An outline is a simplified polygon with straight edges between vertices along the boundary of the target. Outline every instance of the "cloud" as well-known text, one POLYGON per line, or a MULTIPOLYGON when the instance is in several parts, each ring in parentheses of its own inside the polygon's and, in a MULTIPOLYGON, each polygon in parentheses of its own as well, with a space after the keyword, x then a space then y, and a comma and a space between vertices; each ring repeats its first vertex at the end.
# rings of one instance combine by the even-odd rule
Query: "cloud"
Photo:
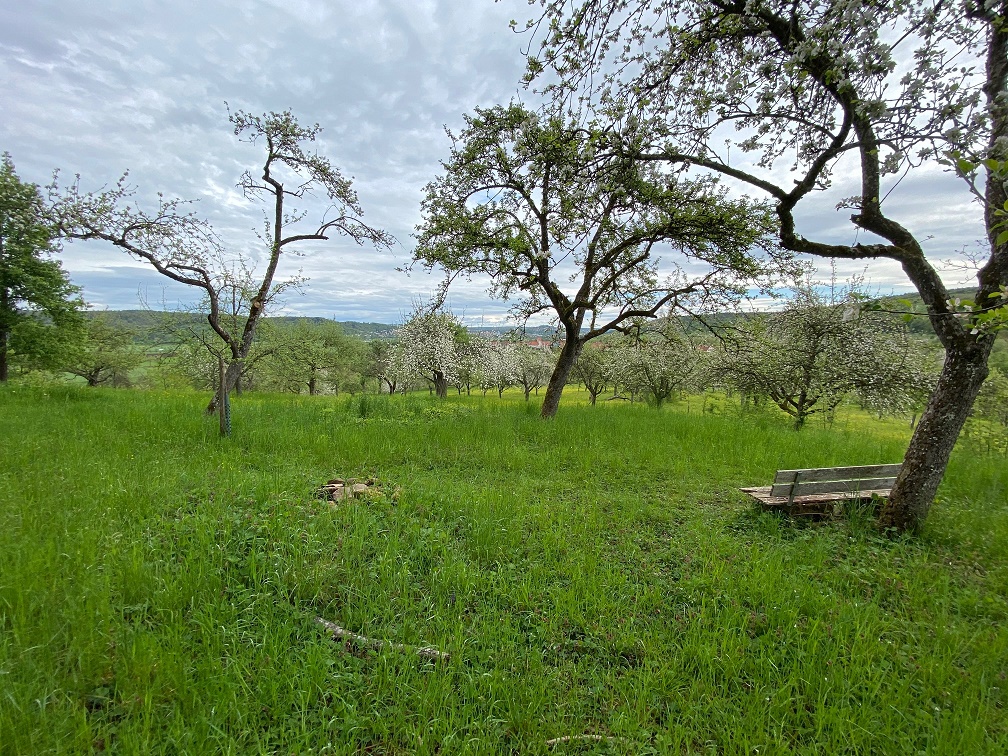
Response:
MULTIPOLYGON (((464 3, 453 0, 367 0, 351 3, 304 0, 180 3, 126 0, 101 4, 42 0, 30 3, 5 3, 0 10, 0 110, 0 149, 11 151, 21 177, 45 184, 56 166, 71 176, 79 172, 85 189, 112 183, 128 168, 140 202, 153 202, 157 193, 199 200, 198 212, 208 218, 231 249, 255 257, 263 250, 253 231, 262 227, 263 207, 248 202, 233 187, 241 173, 261 165, 262 148, 238 141, 229 126, 225 104, 257 113, 291 108, 302 122, 322 124, 318 148, 355 181, 367 222, 392 232, 401 243, 390 253, 357 247, 344 239, 302 246, 303 257, 286 256, 281 265, 281 276, 302 270, 311 279, 304 296, 289 296, 286 312, 396 322, 416 298, 429 294, 439 277, 397 272, 409 257, 424 185, 436 175, 449 147, 443 127, 460 128, 463 114, 525 95, 519 88, 526 38, 511 33, 507 21, 532 14, 525 1, 464 3)), ((981 234, 977 212, 963 192, 940 173, 925 173, 902 184, 889 203, 914 233, 933 236, 927 249, 937 258, 949 256, 981 234)), ((68 246, 65 264, 89 300, 111 307, 137 307, 137 290, 165 291, 167 300, 185 299, 187 292, 116 251, 89 244, 68 246)), ((827 240, 856 241, 852 226, 831 200, 802 213, 799 222, 827 240)), ((488 299, 485 282, 473 281, 452 290, 452 307, 470 317, 501 318, 509 305, 488 299)), ((880 285, 907 286, 898 265, 872 265, 872 276, 880 285)), ((316 218, 325 208, 308 203, 305 208, 316 218)))

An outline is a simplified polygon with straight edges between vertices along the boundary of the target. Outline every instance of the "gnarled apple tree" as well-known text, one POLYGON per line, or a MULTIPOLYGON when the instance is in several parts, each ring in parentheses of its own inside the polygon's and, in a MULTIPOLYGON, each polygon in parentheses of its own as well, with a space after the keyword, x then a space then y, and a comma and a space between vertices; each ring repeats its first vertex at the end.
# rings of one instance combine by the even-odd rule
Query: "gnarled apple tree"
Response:
MULTIPOLYGON (((277 296, 297 279, 275 280, 282 253, 302 242, 327 240, 336 235, 347 237, 356 243, 387 247, 394 241, 388 233, 364 224, 358 198, 349 180, 326 157, 306 150, 306 145, 315 141, 322 127, 300 125, 290 111, 272 112, 259 116, 238 110, 228 115, 236 136, 248 143, 261 144, 266 154, 260 173, 244 172, 237 185, 248 200, 264 200, 271 208, 260 236, 266 247, 266 264, 261 276, 243 275, 250 272, 243 257, 235 263, 209 225, 194 214, 183 201, 160 198, 157 208, 145 209, 133 203, 133 191, 124 177, 112 188, 96 192, 81 192, 78 181, 61 194, 53 184, 50 209, 61 237, 70 239, 102 239, 151 264, 161 275, 203 291, 209 326, 224 345, 228 358, 225 380, 227 391, 234 387, 242 372, 242 361, 249 355, 259 322, 277 296), (320 221, 308 224, 308 211, 292 206, 316 194, 329 204, 320 221), (226 319, 224 298, 233 298, 242 309, 226 319)), ((206 412, 215 412, 219 398, 215 393, 206 412)))
POLYGON ((763 207, 743 199, 730 199, 711 177, 688 181, 656 166, 625 158, 621 153, 624 143, 636 144, 641 136, 631 122, 618 131, 579 125, 556 115, 538 115, 517 104, 477 110, 459 135, 449 134, 453 144, 442 174, 427 186, 413 263, 443 268, 449 277, 479 275, 489 277, 491 294, 503 299, 518 298, 513 313, 522 321, 548 311, 563 327, 563 343, 547 386, 541 416, 554 417, 571 370, 585 343, 607 332, 627 330, 642 318, 654 318, 664 311, 695 312, 734 301, 781 262, 767 239, 771 219, 763 207))
MULTIPOLYGON (((1008 191, 1008 10, 1004 2, 917 0, 895 3, 848 0, 549 0, 543 16, 531 25, 547 31, 542 50, 530 61, 530 77, 553 75, 551 90, 562 100, 592 101, 609 114, 631 114, 648 122, 649 144, 636 157, 729 176, 763 193, 774 203, 780 242, 786 249, 821 257, 871 261, 883 257, 897 262, 920 294, 946 354, 943 369, 905 455, 904 463, 881 515, 881 525, 902 531, 916 528, 925 519, 955 444, 986 375, 996 326, 1005 322, 1008 285, 1008 191), (941 160, 962 178, 984 208, 989 249, 978 270, 978 285, 970 309, 957 309, 922 245, 929 226, 910 229, 884 203, 904 175, 930 160, 941 160), (875 237, 856 244, 841 244, 800 234, 794 214, 798 205, 815 205, 843 157, 862 185, 858 194, 842 203, 853 209, 852 226, 875 237)), ((928 216, 941 219, 940 206, 928 216)))

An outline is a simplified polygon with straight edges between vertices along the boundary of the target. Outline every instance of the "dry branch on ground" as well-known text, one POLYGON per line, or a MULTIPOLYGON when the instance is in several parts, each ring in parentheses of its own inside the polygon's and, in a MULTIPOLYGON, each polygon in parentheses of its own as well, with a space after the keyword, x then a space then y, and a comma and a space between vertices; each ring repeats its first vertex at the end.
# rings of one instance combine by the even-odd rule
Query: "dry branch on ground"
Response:
POLYGON ((394 650, 414 653, 421 657, 437 661, 446 661, 450 660, 450 654, 431 647, 414 646, 388 641, 369 638, 365 636, 345 629, 338 625, 320 617, 316 617, 315 621, 324 627, 334 639, 346 641, 359 647, 380 650, 386 648, 394 650))

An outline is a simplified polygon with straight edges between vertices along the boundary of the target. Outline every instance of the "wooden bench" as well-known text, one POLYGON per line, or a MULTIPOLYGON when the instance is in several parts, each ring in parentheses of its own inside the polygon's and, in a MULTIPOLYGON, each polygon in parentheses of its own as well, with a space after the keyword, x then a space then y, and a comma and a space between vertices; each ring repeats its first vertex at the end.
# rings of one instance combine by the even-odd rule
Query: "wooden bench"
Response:
POLYGON ((777 470, 772 486, 751 487, 739 489, 761 503, 766 510, 782 511, 792 515, 832 515, 838 505, 846 501, 869 501, 876 497, 888 497, 901 467, 900 463, 894 464, 788 470, 777 470))

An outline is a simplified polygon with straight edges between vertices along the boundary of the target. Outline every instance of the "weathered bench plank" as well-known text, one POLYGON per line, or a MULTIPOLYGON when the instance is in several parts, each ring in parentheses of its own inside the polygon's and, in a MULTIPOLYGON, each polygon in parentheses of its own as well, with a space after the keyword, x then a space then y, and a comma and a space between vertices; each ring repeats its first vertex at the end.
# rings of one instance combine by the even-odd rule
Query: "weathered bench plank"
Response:
MULTIPOLYGON (((840 494, 830 493, 795 496, 792 501, 797 505, 812 504, 828 502, 835 502, 849 500, 870 500, 873 495, 880 496, 886 496, 891 492, 890 487, 880 489, 862 489, 854 493, 840 494)), ((778 497, 771 496, 771 486, 741 488, 740 490, 762 503, 771 507, 786 506, 790 500, 788 496, 778 497)))
POLYGON ((897 476, 901 467, 901 463, 894 464, 868 465, 845 467, 800 469, 794 470, 778 470, 775 476, 774 483, 791 483, 798 479, 802 481, 834 481, 881 477, 893 477, 897 476))
POLYGON ((868 465, 832 468, 815 468, 792 470, 777 470, 773 485, 743 488, 741 490, 762 503, 765 509, 783 510, 793 515, 804 514, 830 514, 842 501, 869 501, 874 497, 884 497, 888 496, 899 472, 900 464, 868 465))
POLYGON ((835 493, 839 495, 856 493, 863 490, 891 489, 896 480, 895 476, 884 478, 866 478, 850 480, 841 480, 814 482, 807 482, 803 480, 788 484, 776 484, 772 486, 771 496, 778 497, 798 496, 825 493, 835 493))

